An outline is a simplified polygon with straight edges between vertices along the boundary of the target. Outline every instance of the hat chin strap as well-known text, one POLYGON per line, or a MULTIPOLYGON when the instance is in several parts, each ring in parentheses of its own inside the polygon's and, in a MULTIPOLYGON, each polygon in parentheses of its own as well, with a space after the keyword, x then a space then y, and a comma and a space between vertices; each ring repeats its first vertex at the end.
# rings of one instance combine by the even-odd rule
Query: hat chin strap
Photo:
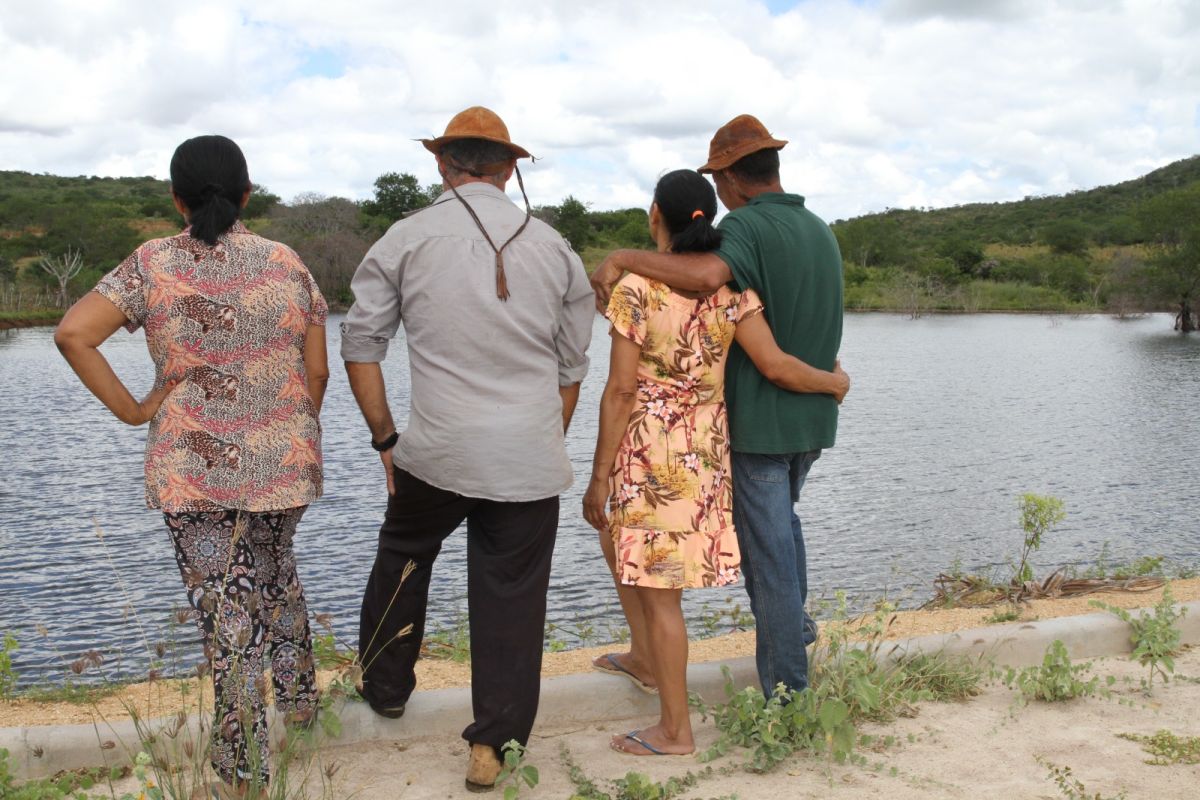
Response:
POLYGON ((525 219, 511 237, 498 248, 488 233, 475 211, 460 193, 445 173, 444 167, 439 169, 445 183, 465 208, 495 254, 495 268, 497 297, 502 301, 507 301, 509 296, 503 258, 503 250, 524 231, 531 218, 531 208, 519 168, 514 162, 493 162, 471 170, 464 169, 454 160, 446 159, 454 168, 478 178, 498 174, 511 163, 515 171, 526 209, 525 219), (498 163, 502 167, 494 173, 486 172, 498 163))

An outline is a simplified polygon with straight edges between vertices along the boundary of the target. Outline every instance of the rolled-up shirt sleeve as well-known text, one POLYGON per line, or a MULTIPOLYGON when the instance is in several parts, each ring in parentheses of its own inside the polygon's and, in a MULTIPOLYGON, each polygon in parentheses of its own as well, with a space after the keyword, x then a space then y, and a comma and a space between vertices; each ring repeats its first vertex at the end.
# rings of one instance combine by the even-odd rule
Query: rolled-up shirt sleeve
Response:
POLYGON ((560 386, 568 386, 582 382, 588 370, 589 360, 586 354, 590 343, 594 316, 594 294, 579 256, 570 251, 567 255, 569 281, 563 300, 562 321, 555 338, 555 345, 558 361, 558 381, 560 386))
POLYGON ((390 341, 397 333, 401 320, 401 252, 389 242, 390 238, 386 235, 372 246, 355 272, 351 285, 354 302, 341 325, 341 356, 344 361, 360 363, 380 362, 385 359, 390 341))

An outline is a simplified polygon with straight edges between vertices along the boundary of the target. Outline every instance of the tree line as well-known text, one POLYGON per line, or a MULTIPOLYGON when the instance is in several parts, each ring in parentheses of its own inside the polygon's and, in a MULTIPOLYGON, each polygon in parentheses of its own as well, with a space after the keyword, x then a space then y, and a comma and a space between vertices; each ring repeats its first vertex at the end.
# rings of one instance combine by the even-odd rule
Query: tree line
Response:
MULTIPOLYGON (((1180 161, 1132 181, 1059 196, 1031 197, 1012 203, 972 204, 943 209, 896 209, 833 223, 845 262, 846 307, 900 310, 1105 310, 1123 314, 1169 309, 1178 313, 1177 323, 1186 330, 1196 325, 1196 294, 1200 287, 1200 156, 1180 161)), ((0 171, 0 307, 62 305, 86 290, 145 239, 177 233, 181 223, 172 203, 167 182, 150 178, 73 178, 0 171)), ((375 179, 372 198, 360 201, 306 192, 289 202, 256 184, 244 215, 252 230, 296 248, 335 308, 350 304, 349 279, 369 247, 398 219, 431 203, 443 192, 440 184, 423 185, 413 174, 388 172, 375 179)), ((591 267, 617 247, 652 248, 645 208, 599 211, 570 195, 557 204, 536 206, 534 214, 558 230, 591 267)))
MULTIPOLYGON (((49 301, 60 307, 87 290, 146 239, 178 232, 183 224, 171 200, 169 182, 148 178, 73 178, 0 171, 0 308, 14 306, 14 298, 26 297, 26 308, 49 301)), ((253 231, 296 249, 335 308, 347 306, 352 300, 349 287, 354 271, 369 248, 395 221, 434 202, 442 193, 441 183, 423 186, 412 174, 388 172, 375 179, 372 198, 360 201, 305 192, 287 203, 264 186, 255 185, 243 216, 253 231)), ((620 247, 652 248, 646 209, 591 211, 585 202, 568 195, 560 204, 535 206, 533 214, 556 228, 585 259, 597 262, 604 252, 620 247)))

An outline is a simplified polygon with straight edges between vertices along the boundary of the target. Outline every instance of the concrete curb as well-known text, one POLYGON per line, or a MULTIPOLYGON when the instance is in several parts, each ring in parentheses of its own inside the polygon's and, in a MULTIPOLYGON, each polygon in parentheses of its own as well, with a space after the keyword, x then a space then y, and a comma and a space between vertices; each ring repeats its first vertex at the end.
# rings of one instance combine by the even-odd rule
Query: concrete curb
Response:
MULTIPOLYGON (((1063 641, 1073 659, 1125 654, 1131 651, 1129 626, 1109 613, 1096 614, 1001 625, 889 642, 881 650, 881 657, 893 660, 916 653, 940 653, 992 660, 999 665, 1026 666, 1040 663, 1049 644, 1056 639, 1063 641)), ((0 728, 0 747, 9 750, 11 766, 17 778, 46 777, 64 770, 101 765, 110 766, 127 763, 141 747, 133 721, 123 720, 109 724, 0 728)), ((548 678, 542 682, 538 726, 586 725, 652 715, 658 711, 658 698, 641 692, 627 681, 596 672, 548 678)), ((340 745, 432 735, 457 735, 470 722, 472 705, 469 687, 415 692, 402 719, 390 720, 375 715, 364 703, 344 703, 337 709, 343 732, 335 742, 340 745)), ((754 659, 746 657, 723 662, 708 662, 689 665, 688 686, 710 703, 724 700, 723 666, 730 667, 735 686, 758 685, 754 659)), ((1200 644, 1200 601, 1179 604, 1188 613, 1179 623, 1183 645, 1200 644)), ((143 722, 143 730, 160 731, 178 728, 178 737, 195 736, 200 727, 194 714, 183 728, 175 716, 143 722)))

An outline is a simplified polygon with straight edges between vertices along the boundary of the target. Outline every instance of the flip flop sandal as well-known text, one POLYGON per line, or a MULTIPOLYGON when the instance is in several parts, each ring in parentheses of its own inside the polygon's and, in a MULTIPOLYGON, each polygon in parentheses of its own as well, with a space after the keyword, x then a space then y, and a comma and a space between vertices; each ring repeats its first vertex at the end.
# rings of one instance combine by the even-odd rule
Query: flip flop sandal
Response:
MULTIPOLYGON (((639 735, 642 731, 636 730, 626 734, 622 738, 630 740, 641 746, 646 750, 648 755, 658 756, 679 757, 683 757, 693 755, 690 753, 686 754, 670 753, 660 750, 649 743, 639 735)), ((615 751, 629 755, 638 756, 643 755, 626 750, 614 744, 611 746, 615 751)))
POLYGON ((657 696, 659 692, 658 688, 650 685, 646 683, 629 670, 620 665, 613 654, 606 654, 602 657, 611 666, 607 666, 593 662, 592 667, 597 671, 608 674, 626 677, 639 689, 644 692, 651 695, 657 696))

